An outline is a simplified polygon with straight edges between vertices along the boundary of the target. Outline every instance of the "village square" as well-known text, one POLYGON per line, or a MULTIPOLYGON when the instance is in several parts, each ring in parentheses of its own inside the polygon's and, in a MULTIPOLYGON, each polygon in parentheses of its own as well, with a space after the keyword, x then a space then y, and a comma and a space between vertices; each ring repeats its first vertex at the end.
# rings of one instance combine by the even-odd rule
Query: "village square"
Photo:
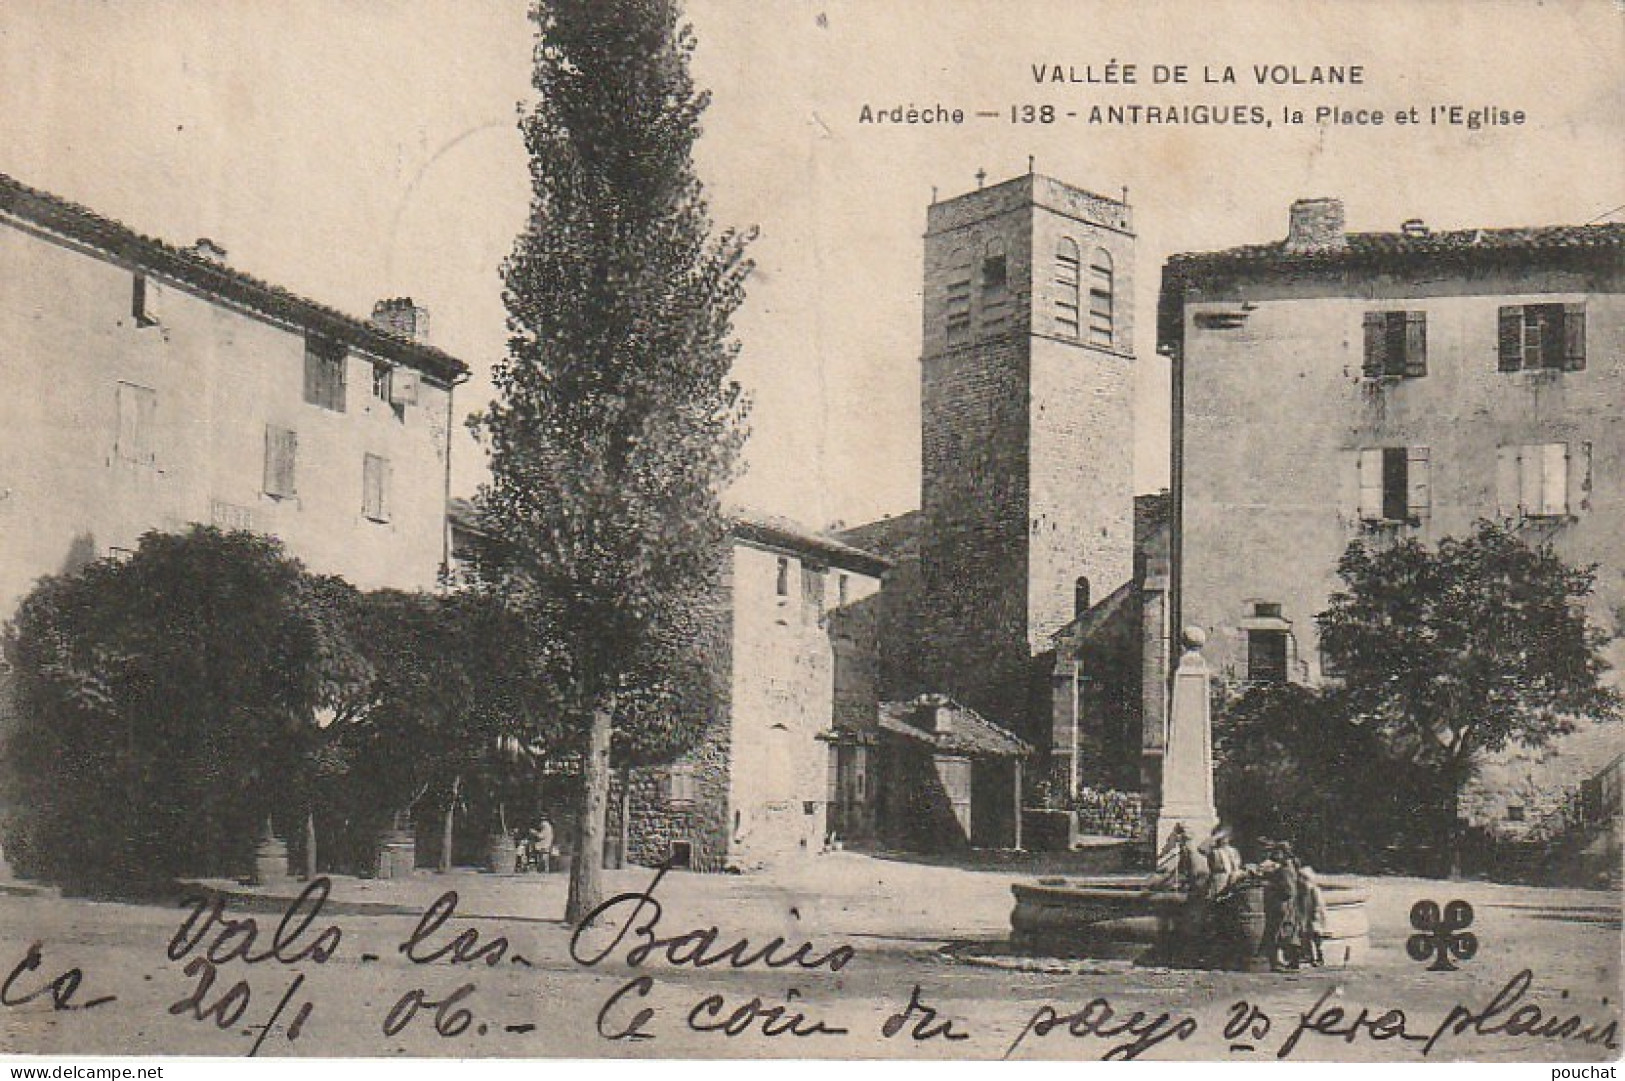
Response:
POLYGON ((538 5, 537 90, 520 126, 531 154, 532 212, 501 268, 508 354, 458 357, 435 342, 428 306, 400 293, 355 314, 239 267, 220 239, 163 240, 0 168, 0 358, 14 386, 0 406, 0 617, 7 621, 0 715, 0 1011, 3 1054, 1599 1060, 1618 1055, 1622 663, 1625 659, 1625 223, 1404 222, 1353 231, 1343 198, 1310 192, 1279 208, 1277 229, 1234 246, 1142 258, 1141 233, 1160 206, 1135 204, 1104 161, 1082 177, 1026 168, 919 177, 916 302, 918 391, 916 503, 869 521, 806 521, 735 498, 748 427, 733 318, 751 305, 753 231, 713 225, 690 154, 704 107, 670 5, 634 5, 625 27, 564 1, 538 5), (1148 423, 1167 452, 1167 486, 1141 491, 1134 462, 1148 423), (1153 358, 1170 372, 1164 408, 1137 401, 1137 367, 1153 358), (647 62, 646 77, 596 82, 582 71, 647 62))

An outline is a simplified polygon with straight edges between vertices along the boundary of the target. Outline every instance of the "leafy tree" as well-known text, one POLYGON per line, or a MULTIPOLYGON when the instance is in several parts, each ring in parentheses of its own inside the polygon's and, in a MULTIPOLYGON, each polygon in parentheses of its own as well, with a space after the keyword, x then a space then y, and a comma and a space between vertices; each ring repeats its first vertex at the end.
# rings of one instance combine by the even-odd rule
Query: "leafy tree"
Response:
POLYGON ((1393 751, 1427 769, 1437 781, 1439 822, 1453 836, 1459 795, 1480 756, 1514 744, 1537 748, 1573 730, 1575 717, 1617 718, 1620 696, 1600 681, 1607 665, 1600 650, 1607 636, 1587 619, 1583 603, 1593 590, 1595 569, 1567 567, 1546 544, 1536 548, 1499 524, 1482 520, 1468 538, 1445 538, 1432 550, 1410 538, 1383 547, 1360 539, 1350 544, 1337 568, 1345 584, 1318 618, 1322 648, 1341 676, 1340 698, 1345 711, 1382 732, 1393 751))
POLYGON ((451 867, 454 815, 466 799, 465 786, 471 782, 492 793, 562 742, 557 726, 559 707, 549 694, 551 653, 494 595, 471 590, 440 596, 383 590, 361 596, 352 631, 374 671, 365 723, 350 733, 360 788, 367 793, 362 806, 351 805, 350 814, 383 815, 431 796, 443 809, 441 869, 451 867))
MULTIPOLYGON (((490 538, 477 555, 482 575, 527 615, 527 625, 549 627, 564 647, 563 684, 584 760, 583 803, 566 915, 575 920, 597 904, 613 734, 633 719, 624 706, 662 677, 649 669, 664 627, 678 629, 707 594, 726 530, 718 493, 734 472, 743 437, 744 402, 729 373, 736 351, 731 324, 749 270, 744 237, 730 231, 715 236, 690 155, 708 95, 695 90, 688 71, 695 40, 671 0, 538 0, 530 15, 537 29, 533 82, 539 100, 522 120, 533 188, 530 220, 503 269, 511 332, 507 357, 493 371, 499 399, 477 420, 489 445, 492 478, 477 500, 490 538)), ((658 726, 662 711, 639 710, 637 715, 658 726)))
POLYGON ((1407 842, 1414 834, 1417 794, 1429 791, 1432 779, 1425 769, 1391 753, 1380 731, 1347 718, 1335 693, 1291 683, 1256 685, 1218 702, 1214 722, 1216 800, 1220 816, 1250 843, 1264 837, 1291 841, 1300 857, 1326 870, 1371 870, 1381 865, 1384 850, 1407 842))
POLYGON ((137 883, 183 874, 236 873, 251 865, 252 848, 269 816, 293 812, 287 779, 300 776, 315 709, 355 674, 307 574, 272 538, 198 527, 184 534, 148 533, 128 562, 98 561, 73 575, 45 578, 23 602, 4 636, 17 694, 5 756, 10 852, 21 859, 21 870, 74 884, 137 883))

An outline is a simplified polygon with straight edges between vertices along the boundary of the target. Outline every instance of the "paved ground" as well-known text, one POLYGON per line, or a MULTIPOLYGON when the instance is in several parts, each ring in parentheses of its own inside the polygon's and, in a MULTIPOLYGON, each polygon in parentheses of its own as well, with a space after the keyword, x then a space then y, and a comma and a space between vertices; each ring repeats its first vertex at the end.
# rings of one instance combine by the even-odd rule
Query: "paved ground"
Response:
MULTIPOLYGON (((993 953, 1006 932, 1014 873, 927 866, 847 852, 821 856, 792 871, 750 876, 667 875, 658 888, 660 939, 718 927, 705 956, 717 957, 741 937, 752 943, 734 956, 756 953, 777 935, 787 944, 740 972, 726 960, 697 967, 694 939, 629 960, 654 909, 622 905, 615 925, 583 938, 577 957, 608 951, 594 966, 571 957, 571 930, 561 922, 565 876, 420 875, 393 883, 338 879, 314 921, 276 929, 297 884, 227 900, 223 922, 199 919, 195 946, 177 933, 189 909, 174 905, 105 903, 0 893, 0 968, 8 972, 41 943, 39 966, 22 968, 5 987, 0 1049, 8 1052, 241 1055, 259 1043, 261 1055, 436 1055, 1001 1057, 1098 1058, 1141 1041, 1145 1058, 1274 1058, 1305 1019, 1322 1030, 1299 1033, 1292 1059, 1420 1060, 1429 1038, 1458 1004, 1467 1016, 1438 1039, 1427 1057, 1580 1061, 1613 1058, 1601 1029, 1620 1015, 1620 896, 1615 893, 1392 878, 1368 880, 1374 948, 1361 969, 1280 976, 1163 971, 1110 963, 1068 965, 1055 972, 1016 971, 955 962, 951 944, 993 953), (1454 973, 1433 973, 1404 955, 1410 905, 1421 897, 1472 902, 1480 953, 1454 973), (430 905, 447 890, 457 891, 455 912, 403 954, 430 905), (69 1006, 110 994, 117 1000, 86 1010, 53 1010, 49 982, 76 967, 82 976, 55 984, 69 1006), (923 1010, 889 1026, 916 988, 937 1014, 913 1038, 923 1010), (1527 990, 1504 992, 1500 1011, 1484 1012, 1524 968, 1533 973, 1527 990), (1554 1033, 1571 1016, 1567 1040, 1528 1033, 1546 1023, 1554 1033), (618 1039, 644 1010, 643 1039, 618 1039), (733 1020, 738 1035, 702 1031, 733 1020), (1594 1026, 1597 1043, 1576 1038, 1594 1026)), ((643 891, 652 873, 641 869, 608 873, 608 893, 643 891)))

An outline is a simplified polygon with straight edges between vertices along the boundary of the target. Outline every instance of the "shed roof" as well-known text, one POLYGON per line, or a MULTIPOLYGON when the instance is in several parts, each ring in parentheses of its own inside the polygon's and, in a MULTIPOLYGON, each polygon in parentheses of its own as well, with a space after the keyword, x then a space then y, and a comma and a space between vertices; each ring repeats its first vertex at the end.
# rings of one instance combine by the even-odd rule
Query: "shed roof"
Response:
POLYGON ((1024 757, 1033 754, 1033 748, 1023 740, 946 695, 927 694, 906 702, 883 702, 879 709, 879 724, 882 731, 930 746, 939 752, 971 756, 1008 757, 1024 757), (944 727, 926 727, 940 720, 947 722, 944 727))

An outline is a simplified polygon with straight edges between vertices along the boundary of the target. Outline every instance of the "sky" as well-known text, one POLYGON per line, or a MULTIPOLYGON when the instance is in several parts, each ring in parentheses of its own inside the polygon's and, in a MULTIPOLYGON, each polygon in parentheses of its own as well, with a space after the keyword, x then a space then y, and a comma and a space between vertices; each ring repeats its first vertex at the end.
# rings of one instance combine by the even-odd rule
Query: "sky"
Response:
MULTIPOLYGON (((1621 220, 1625 183, 1625 17, 1615 0, 1266 3, 1262 0, 1051 0, 694 0, 686 8, 699 42, 693 74, 714 96, 695 157, 717 224, 759 227, 736 374, 753 401, 747 468, 734 499, 820 527, 903 512, 918 505, 921 233, 933 191, 943 198, 1026 171, 1030 155, 1037 171, 1116 198, 1126 186, 1137 224, 1135 490, 1167 484, 1167 363, 1155 353, 1154 314, 1160 267, 1168 255, 1282 238, 1296 197, 1343 197, 1351 230, 1392 230, 1411 217, 1441 229, 1621 220), (1258 106, 1271 125, 1088 124, 1094 105, 1258 106), (1525 112, 1516 125, 1395 124, 1394 112, 1445 105, 1525 112), (942 106, 967 112, 965 124, 861 124, 860 110, 942 106), (1314 65, 1362 68, 1359 85, 1258 85, 1254 64, 1312 79, 1314 65), (1312 122, 1319 107, 1386 112, 1383 125, 1312 122), (1054 124, 1012 123, 1010 108, 1054 106, 1054 124), (1111 63, 1135 66, 1134 82, 1100 83, 1111 63), (1186 83, 1155 82, 1157 65, 1186 65, 1186 83), (1287 124, 1286 108, 1303 109, 1310 123, 1287 124)), ((434 343, 467 361, 477 374, 459 393, 460 412, 474 412, 492 391, 485 372, 506 346, 499 268, 528 212, 527 170, 516 121, 528 93, 532 35, 522 0, 126 0, 7 0, 0 20, 0 170, 177 244, 212 237, 241 269, 361 316, 381 297, 409 295, 430 309, 434 343)), ((481 479, 480 450, 466 438, 455 450, 454 489, 468 495, 481 479)))

